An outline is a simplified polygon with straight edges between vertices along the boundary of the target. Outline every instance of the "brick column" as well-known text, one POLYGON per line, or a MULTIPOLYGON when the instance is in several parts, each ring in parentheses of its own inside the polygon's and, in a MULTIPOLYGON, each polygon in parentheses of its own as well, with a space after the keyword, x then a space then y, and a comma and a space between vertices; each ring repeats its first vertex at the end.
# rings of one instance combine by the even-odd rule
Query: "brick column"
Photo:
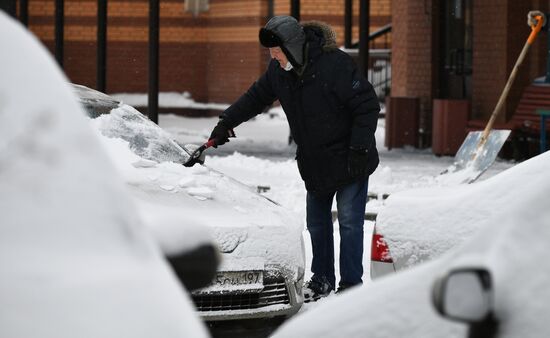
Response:
POLYGON ((392 89, 391 96, 420 97, 420 128, 429 130, 431 122, 432 91, 433 83, 432 40, 432 21, 433 11, 432 0, 421 1, 399 0, 394 0, 391 7, 392 11, 392 89))

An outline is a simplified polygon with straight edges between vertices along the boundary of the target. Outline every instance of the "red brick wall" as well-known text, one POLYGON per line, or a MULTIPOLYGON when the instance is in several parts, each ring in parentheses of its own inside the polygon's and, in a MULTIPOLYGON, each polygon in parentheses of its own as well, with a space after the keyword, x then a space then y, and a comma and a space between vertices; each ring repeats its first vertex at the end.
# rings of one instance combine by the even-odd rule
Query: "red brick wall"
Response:
POLYGON ((206 56, 207 60, 206 76, 208 85, 209 102, 233 102, 254 82, 264 69, 260 56, 262 48, 258 42, 258 31, 265 23, 267 12, 267 6, 264 6, 264 1, 257 0, 211 1, 208 16, 208 43, 206 56))
POLYGON ((474 1, 473 6, 473 25, 474 29, 473 58, 473 68, 472 81, 473 85, 472 102, 472 118, 482 118, 491 113, 506 80, 506 74, 508 73, 507 60, 507 19, 508 15, 507 0, 487 0, 485 1, 474 1))
MULTIPOLYGON (((392 33, 393 37, 392 52, 392 96, 417 96, 426 98, 431 96, 431 81, 432 63, 431 50, 432 46, 431 31, 432 27, 431 16, 425 13, 424 1, 394 0, 392 6, 392 33)), ((427 1, 428 6, 431 1, 427 1)))
MULTIPOLYGON (((269 57, 265 49, 260 47, 257 38, 258 31, 266 22, 268 11, 267 0, 209 0, 209 10, 195 18, 184 10, 184 0, 160 0, 160 64, 159 85, 161 91, 189 91, 197 101, 232 102, 264 71, 269 57)), ((108 5, 107 92, 146 92, 148 77, 148 15, 149 5, 147 0, 109 0, 108 5)), ((97 0, 65 0, 65 25, 64 66, 67 75, 73 82, 95 87, 96 67, 96 24, 97 0)), ((344 2, 340 0, 302 0, 301 11, 303 20, 323 20, 334 25, 337 32, 339 44, 343 44, 343 26, 344 2)), ((54 41, 54 0, 29 0, 29 27, 53 53, 54 41)), ((371 32, 390 21, 390 0, 371 0, 371 32)), ((290 8, 288 0, 275 0, 275 14, 289 14, 290 8)), ((354 0, 354 22, 357 26, 359 1, 354 0)), ((358 36, 357 27, 354 28, 355 41, 358 36)))
MULTIPOLYGON (((160 7, 160 42, 159 59, 161 66, 159 70, 159 85, 161 91, 189 91, 197 101, 208 101, 208 95, 205 73, 207 65, 206 52, 206 32, 203 28, 206 22, 204 18, 194 18, 188 13, 184 13, 182 1, 163 0, 160 7)), ((108 1, 107 90, 107 92, 148 92, 148 1, 108 1)), ((96 81, 96 21, 97 5, 96 1, 65 1, 64 68, 67 75, 72 82, 86 85, 94 88, 96 81)), ((29 27, 45 44, 53 53, 54 43, 54 0, 29 0, 29 27)))
MULTIPOLYGON (((266 50, 259 45, 257 38, 259 29, 267 22, 267 0, 243 1, 211 1, 212 5, 209 14, 209 27, 216 27, 216 31, 210 33, 208 71, 209 97, 210 101, 233 101, 245 91, 265 69, 269 56, 266 50), (232 38, 228 41, 227 32, 221 33, 222 27, 231 27, 232 38)), ((338 43, 343 46, 344 32, 344 2, 340 0, 301 0, 301 21, 320 20, 331 24, 336 31, 338 43)), ((390 22, 390 0, 371 0, 371 32, 390 22)), ((290 11, 290 2, 286 0, 274 0, 274 15, 288 15, 290 11)), ((355 0, 353 4, 354 12, 354 40, 358 40, 359 0, 355 0)))
POLYGON ((256 43, 217 43, 208 45, 208 68, 207 77, 209 96, 210 102, 232 102, 245 92, 249 87, 259 76, 265 69, 261 66, 260 50, 256 43))
POLYGON ((433 79, 432 68, 432 15, 433 9, 431 0, 422 1, 394 0, 392 4, 392 33, 393 37, 392 46, 392 84, 391 95, 399 97, 420 97, 421 120, 420 127, 426 129, 431 123, 431 108, 433 79))
MULTIPOLYGON (((337 43, 343 46, 344 40, 344 24, 345 2, 342 0, 301 0, 300 10, 302 21, 315 20, 319 20, 329 23, 335 30, 337 34, 337 43)), ((374 32, 381 27, 391 22, 391 0, 370 0, 370 32, 374 32)), ((352 28, 353 41, 357 42, 359 37, 358 22, 359 24, 359 0, 352 0, 353 16, 353 30, 352 28)), ((290 1, 286 0, 275 0, 275 15, 289 14, 290 10, 290 1)))

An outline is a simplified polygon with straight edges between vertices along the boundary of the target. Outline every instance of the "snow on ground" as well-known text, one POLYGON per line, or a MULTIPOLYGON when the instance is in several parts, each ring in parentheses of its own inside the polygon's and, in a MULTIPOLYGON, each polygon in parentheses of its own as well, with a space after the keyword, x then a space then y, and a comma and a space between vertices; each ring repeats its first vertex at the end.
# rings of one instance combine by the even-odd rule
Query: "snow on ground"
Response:
MULTIPOLYGON (((271 109, 268 113, 257 116, 254 120, 237 127, 235 130, 237 137, 214 151, 210 151, 211 154, 218 154, 229 155, 236 151, 241 153, 263 155, 282 156, 286 156, 290 157, 294 153, 293 149, 288 147, 288 141, 289 131, 287 122, 281 107, 271 109)), ((164 114, 159 116, 159 125, 172 134, 180 143, 195 143, 200 144, 205 142, 208 138, 213 128, 218 121, 218 117, 200 118, 184 118, 169 114, 164 114)))
MULTIPOLYGON (((451 269, 485 268, 491 273, 493 295, 490 302, 494 317, 498 322, 498 337, 546 337, 550 331, 549 323, 546 319, 550 314, 548 303, 550 298, 549 279, 550 263, 547 258, 550 252, 548 244, 550 212, 547 201, 547 193, 550 188, 550 182, 547 178, 550 167, 550 151, 519 164, 502 174, 477 184, 447 187, 433 194, 444 201, 450 192, 461 196, 469 202, 475 201, 481 204, 487 200, 495 200, 491 206, 499 211, 487 214, 481 220, 467 217, 467 213, 449 214, 460 219, 459 225, 469 229, 479 223, 480 230, 465 243, 450 250, 440 257, 427 263, 374 282, 367 286, 349 291, 338 297, 331 297, 315 308, 288 320, 273 337, 316 337, 466 337, 468 326, 463 323, 446 319, 437 314, 432 304, 432 288, 436 279, 451 269)), ((476 309, 480 307, 471 303, 472 288, 469 288, 463 304, 469 304, 476 309)), ((446 201, 448 208, 453 207, 457 201, 446 201)), ((443 297, 448 304, 453 302, 452 297, 443 297)))
MULTIPOLYGON (((282 111, 278 106, 235 128, 236 138, 216 149, 207 150, 206 165, 222 172, 254 187, 266 187, 270 188, 263 194, 297 213, 304 219, 304 235, 306 246, 306 279, 310 278, 311 244, 308 233, 305 229, 305 199, 306 193, 294 159, 295 148, 288 145, 289 128, 282 111)), ((376 135, 381 160, 380 165, 369 181, 369 192, 376 194, 378 198, 367 203, 367 211, 376 213, 384 206, 383 197, 388 194, 412 188, 445 185, 444 181, 438 180, 438 175, 454 162, 452 157, 438 157, 432 154, 430 150, 421 150, 409 148, 387 150, 384 146, 385 120, 380 118, 376 135)), ((195 143, 200 144, 207 140, 218 118, 189 118, 168 114, 159 116, 159 125, 171 133, 179 144, 195 143)), ((370 282, 370 245, 373 222, 365 221, 364 264, 364 282, 370 282)), ((499 160, 479 180, 483 180, 515 164, 499 160)), ((335 225, 335 248, 339 248, 338 221, 335 225)), ((336 272, 338 275, 338 250, 336 250, 336 272)))
MULTIPOLYGON (((200 109, 224 109, 228 107, 228 104, 205 103, 199 103, 193 100, 189 92, 178 93, 176 92, 161 92, 159 95, 159 107, 184 107, 200 109)), ((120 93, 109 95, 112 97, 128 105, 136 107, 140 106, 142 107, 147 105, 148 96, 143 94, 135 93, 120 93)))
MULTIPOLYGON (((268 112, 238 126, 235 130, 237 137, 219 148, 207 150, 207 165, 218 169, 252 185, 267 185, 273 180, 276 185, 283 183, 287 185, 296 181, 303 187, 294 160, 295 147, 288 145, 289 128, 281 108, 273 108, 268 112)), ((452 164, 454 158, 446 156, 439 157, 432 154, 430 149, 421 150, 409 148, 387 150, 384 146, 385 120, 380 118, 376 134, 377 144, 381 158, 380 165, 369 181, 369 191, 381 194, 387 194, 411 188, 444 185, 446 183, 437 179, 439 174, 452 164)), ((178 143, 183 144, 193 143, 200 144, 207 140, 218 119, 217 117, 205 118, 189 118, 168 114, 159 116, 159 123, 161 127, 171 133, 178 143)), ((483 180, 514 165, 510 162, 499 160, 479 179, 483 180)))
MULTIPOLYGON (((245 183, 255 187, 270 187, 265 195, 275 200, 284 206, 305 215, 305 192, 303 183, 299 175, 294 158, 295 147, 288 145, 288 126, 284 115, 279 108, 273 108, 269 113, 260 115, 252 120, 244 123, 235 129, 237 137, 219 148, 206 150, 206 165, 223 172, 245 183)), ((423 150, 409 148, 387 150, 384 146, 385 120, 380 118, 376 135, 381 160, 377 171, 370 177, 369 191, 378 195, 379 200, 371 201, 371 209, 381 207, 383 195, 412 188, 445 185, 444 181, 438 180, 438 175, 454 162, 452 157, 436 157, 429 149, 423 150)), ((183 144, 193 143, 198 144, 205 143, 218 118, 186 118, 169 114, 159 116, 159 125, 171 133, 178 143, 183 144)), ((510 162, 498 160, 479 180, 483 180, 514 165, 510 162)))
MULTIPOLYGON (((305 228, 305 201, 306 193, 295 162, 295 146, 289 144, 289 130, 285 115, 280 106, 276 106, 235 128, 236 137, 226 144, 215 149, 206 150, 206 166, 222 172, 260 191, 266 196, 300 215, 304 221, 303 235, 306 243, 306 280, 310 278, 311 246, 309 234, 305 228)), ((384 206, 384 198, 393 193, 414 188, 441 186, 456 184, 451 180, 447 180, 439 174, 453 164, 453 158, 446 156, 437 157, 428 149, 421 150, 410 148, 388 150, 384 147, 385 127, 385 120, 381 118, 375 135, 380 156, 380 165, 369 180, 369 192, 378 197, 370 200, 367 205, 367 213, 378 213, 384 206)), ((213 128, 218 121, 218 117, 200 118, 193 118, 177 116, 173 114, 161 114, 159 118, 159 125, 171 134, 179 144, 200 144, 206 142, 213 128)), ((202 105, 195 102, 186 94, 162 93, 159 98, 160 105, 164 107, 183 107, 224 109, 227 104, 202 105)), ((364 261, 364 271, 363 281, 368 283, 370 279, 370 255, 371 235, 374 222, 365 221, 364 261)), ((512 162, 498 160, 477 180, 484 180, 514 165, 512 162)), ((145 94, 129 96, 122 94, 113 96, 131 104, 143 106, 147 103, 145 94)), ((335 248, 339 248, 339 239, 338 222, 335 221, 335 248)), ((338 249, 335 255, 337 281, 339 270, 338 249)), ((303 307, 307 310, 311 305, 303 307)))

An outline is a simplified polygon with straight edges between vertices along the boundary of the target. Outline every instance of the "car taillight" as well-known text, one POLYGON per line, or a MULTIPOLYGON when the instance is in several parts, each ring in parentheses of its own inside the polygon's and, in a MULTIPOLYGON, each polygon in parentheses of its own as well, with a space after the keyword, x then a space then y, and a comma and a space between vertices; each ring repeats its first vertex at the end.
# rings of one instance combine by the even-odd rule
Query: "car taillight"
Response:
POLYGON ((376 229, 373 233, 371 247, 371 261, 375 261, 387 263, 393 263, 393 260, 390 254, 389 248, 386 242, 381 234, 376 233, 376 229))

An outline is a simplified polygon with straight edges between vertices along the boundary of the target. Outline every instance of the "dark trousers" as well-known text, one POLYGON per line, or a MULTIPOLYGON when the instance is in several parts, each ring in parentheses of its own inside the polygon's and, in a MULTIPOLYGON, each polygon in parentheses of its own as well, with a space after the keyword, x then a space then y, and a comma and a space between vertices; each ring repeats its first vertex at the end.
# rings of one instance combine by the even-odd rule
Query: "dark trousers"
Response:
POLYGON ((313 256, 311 268, 314 280, 321 282, 329 282, 334 289, 335 285, 333 227, 331 211, 333 200, 336 194, 337 207, 340 235, 340 285, 350 286, 362 283, 363 267, 362 263, 363 255, 364 222, 365 208, 367 200, 368 179, 348 185, 334 192, 322 194, 307 193, 307 228, 310 233, 313 251, 313 256))

